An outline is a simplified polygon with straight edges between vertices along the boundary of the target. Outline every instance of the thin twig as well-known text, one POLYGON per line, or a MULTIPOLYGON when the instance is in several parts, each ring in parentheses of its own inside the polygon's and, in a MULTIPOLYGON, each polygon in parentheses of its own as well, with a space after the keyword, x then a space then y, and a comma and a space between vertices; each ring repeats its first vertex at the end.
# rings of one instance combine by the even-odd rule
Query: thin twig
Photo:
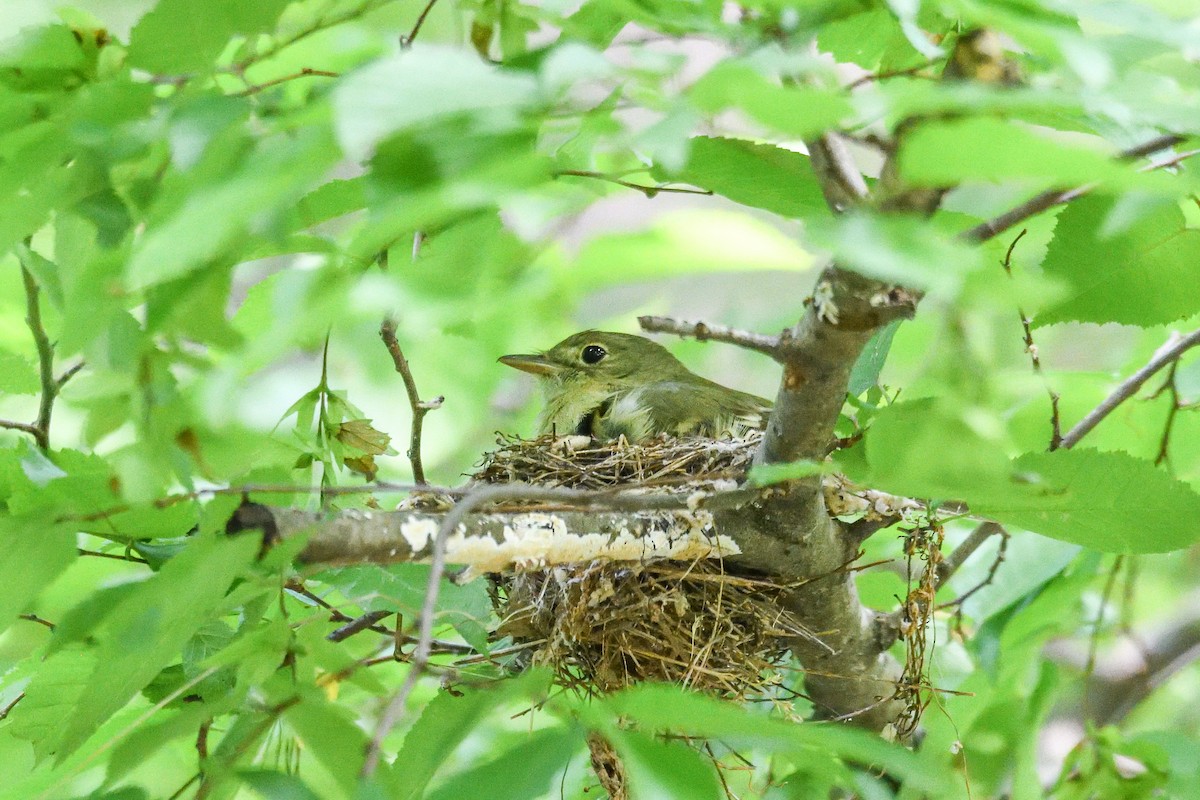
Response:
POLYGON ((939 563, 937 571, 939 585, 944 585, 957 571, 968 558, 993 536, 1005 533, 1004 528, 995 522, 985 521, 978 525, 968 536, 965 540, 939 563))
MULTIPOLYGON (((1062 439, 1060 414, 1059 409, 1060 395, 1054 391, 1041 367, 1039 352, 1032 335, 1031 321, 1022 307, 1018 306, 1018 314, 1023 330, 1025 348, 1031 359, 1033 371, 1043 382, 1050 399, 1051 411, 1051 428, 1050 451, 1059 448, 1062 439)), ((1012 277, 1011 257, 1018 243, 1029 231, 1024 227, 1011 243, 1001 264, 1007 274, 1012 277)))
POLYGON ((1177 415, 1186 406, 1182 403, 1176 379, 1178 360, 1171 363, 1165 380, 1160 388, 1152 394, 1150 400, 1161 396, 1164 392, 1169 394, 1170 403, 1160 439, 1158 450, 1155 459, 1155 466, 1160 465, 1168 460, 1170 441, 1177 415))
POLYGON ((1100 631, 1106 611, 1108 607, 1117 578, 1125 561, 1125 554, 1118 554, 1115 559, 1101 595, 1101 602, 1096 611, 1096 617, 1089 638, 1088 652, 1083 674, 1085 680, 1083 699, 1084 719, 1092 718, 1090 693, 1091 681, 1095 671, 1100 631))
MULTIPOLYGON (((1060 188, 1049 189, 1033 197, 1005 213, 963 232, 960 237, 968 242, 981 243, 1030 218, 1057 205, 1069 202, 1095 189, 1096 183, 1065 190, 1060 188)), ((1171 147, 1184 141, 1184 137, 1173 135, 1164 135, 1121 152, 1118 156, 1118 160, 1129 160, 1149 155, 1171 147)), ((1147 171, 1176 165, 1200 151, 1191 151, 1145 167, 1141 171, 1147 171)))
POLYGON ((1154 355, 1148 363, 1123 382, 1102 402, 1062 437, 1060 446, 1064 449, 1070 449, 1123 402, 1134 396, 1146 381, 1160 370, 1178 359, 1184 352, 1200 343, 1200 329, 1181 337, 1175 334, 1154 355))
POLYGON ((36 623, 41 625, 53 631, 57 625, 34 614, 20 614, 19 619, 36 623))
POLYGON ((233 96, 243 97, 253 95, 278 85, 305 77, 320 77, 337 78, 342 73, 305 67, 296 72, 260 83, 251 85, 242 91, 236 92, 233 96))
POLYGON ((34 424, 0 419, 0 428, 15 430, 30 434, 40 443, 41 439, 41 429, 34 424))
POLYGON ((594 171, 580 170, 558 170, 553 173, 553 177, 576 177, 596 179, 612 183, 641 192, 648 198, 652 198, 661 193, 695 194, 709 196, 714 195, 713 191, 693 188, 677 187, 662 184, 648 185, 631 182, 612 175, 594 171))
MULTIPOLYGON (((938 610, 953 607, 961 608, 968 599, 992 583, 1000 566, 1005 560, 1007 547, 1010 536, 1004 528, 997 525, 993 533, 1001 535, 1000 544, 996 555, 983 580, 968 590, 962 593, 950 601, 937 605, 938 610)), ((957 551, 953 555, 957 555, 957 551)))
POLYGON ((410 48, 418 35, 427 17, 438 0, 429 0, 419 15, 408 35, 400 37, 400 46, 404 49, 410 48))
POLYGON ((743 331, 720 325, 713 325, 700 321, 693 322, 658 316, 639 316, 638 321, 642 329, 648 332, 669 333, 682 337, 691 337, 701 341, 718 341, 732 344, 777 358, 780 356, 781 341, 779 337, 743 331))
POLYGON ((25 692, 22 691, 9 703, 2 709, 0 709, 0 721, 3 721, 11 712, 25 697, 25 692))
POLYGON ((60 386, 53 373, 53 346, 45 330, 41 314, 40 301, 40 289, 33 275, 28 268, 20 250, 18 250, 26 298, 27 313, 26 321, 34 340, 38 356, 39 374, 41 382, 41 394, 38 415, 32 432, 40 449, 49 450, 49 434, 54 402, 60 386))
POLYGON ((853 90, 863 85, 892 78, 909 76, 932 80, 939 80, 937 76, 918 75, 918 73, 935 65, 937 61, 930 61, 924 64, 905 69, 867 74, 851 82, 844 87, 848 91, 853 90))
MULTIPOLYGON (((340 642, 365 630, 374 629, 379 621, 396 612, 383 610, 377 610, 368 612, 356 618, 352 619, 326 636, 327 641, 340 642)), ((391 636, 391 631, 385 629, 381 633, 391 636)))
POLYGON ((410 462, 415 483, 419 486, 427 485, 421 457, 421 441, 424 417, 429 411, 439 408, 444 401, 444 396, 439 396, 429 401, 421 400, 408 362, 397 340, 395 319, 388 317, 381 323, 380 336, 392 358, 395 369, 401 375, 412 412, 410 440, 407 456, 410 462))

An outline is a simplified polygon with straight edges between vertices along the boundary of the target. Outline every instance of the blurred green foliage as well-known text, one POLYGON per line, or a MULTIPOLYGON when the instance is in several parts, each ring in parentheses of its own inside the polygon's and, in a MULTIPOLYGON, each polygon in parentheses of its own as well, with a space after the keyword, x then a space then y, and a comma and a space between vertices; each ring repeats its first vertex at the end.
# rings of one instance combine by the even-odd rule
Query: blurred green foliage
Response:
MULTIPOLYGON (((45 376, 27 321, 27 273, 53 350, 50 382, 83 364, 61 387, 46 453, 18 428, 0 429, 0 798, 586 797, 599 793, 587 762, 587 732, 605 732, 624 759, 635 798, 825 798, 834 786, 859 797, 1192 797, 1199 771, 1200 675, 1192 665, 1109 727, 1084 728, 1088 650, 1193 615, 1200 494, 1200 358, 1187 356, 1110 415, 1076 450, 1051 452, 1049 388, 1058 394, 1064 429, 1084 416, 1176 330, 1200 324, 1199 173, 1188 161, 1153 171, 1112 157, 1161 133, 1200 136, 1200 4, 1192 0, 878 2, 830 0, 520 2, 516 0, 101 0, 64 4, 19 0, 0 23, 0 419, 36 419, 45 376), (368 494, 321 498, 320 487, 365 485, 371 476, 406 481, 409 406, 377 330, 391 315, 423 396, 447 398, 425 421, 424 459, 435 482, 456 484, 500 432, 531 432, 531 384, 493 363, 498 355, 548 346, 585 325, 633 330, 636 313, 677 313, 770 332, 800 317, 818 265, 831 253, 851 269, 928 292, 917 318, 887 332, 858 366, 839 434, 863 438, 838 456, 838 468, 876 487, 937 501, 963 500, 1012 528, 1011 540, 989 542, 949 582, 964 602, 937 617, 929 669, 936 691, 915 753, 843 726, 783 722, 811 710, 785 686, 771 708, 744 708, 654 685, 595 701, 560 692, 537 669, 504 681, 497 666, 473 660, 416 687, 405 722, 382 743, 389 757, 369 781, 358 776, 381 706, 405 678, 388 629, 330 642, 334 627, 368 611, 401 611, 385 623, 411 632, 429 571, 421 566, 289 572, 294 545, 259 558, 254 542, 220 535, 238 497, 204 494, 211 487, 294 486, 255 500, 289 506, 366 506, 368 494), (881 178, 871 144, 906 129, 896 177, 915 187, 957 186, 932 219, 829 213, 801 140, 833 126, 848 133, 872 183, 881 178), (959 35, 983 26, 999 33, 1022 81, 936 81, 959 35), (954 236, 1044 189, 1084 184, 1091 194, 976 248, 954 236), (1031 371, 1020 314, 1029 315, 1041 372, 1031 371)), ((481 581, 441 591, 437 635, 448 651, 503 649, 481 581)), ((767 396, 779 378, 765 359, 689 341, 674 346, 695 369, 767 396)), ((864 560, 892 563, 857 576, 864 601, 886 611, 907 593, 900 530, 869 539, 864 560)), ((945 513, 949 544, 965 539, 971 522, 945 513)))

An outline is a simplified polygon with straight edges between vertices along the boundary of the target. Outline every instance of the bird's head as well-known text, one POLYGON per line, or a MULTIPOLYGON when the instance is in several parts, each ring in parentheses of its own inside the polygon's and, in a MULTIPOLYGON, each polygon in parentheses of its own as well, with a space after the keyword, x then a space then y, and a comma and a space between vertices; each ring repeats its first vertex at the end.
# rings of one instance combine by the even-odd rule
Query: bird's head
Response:
POLYGON ((629 334, 588 330, 572 335, 542 353, 507 355, 498 359, 501 363, 535 375, 549 395, 565 391, 587 395, 606 395, 657 381, 671 379, 687 370, 666 348, 644 337, 629 334))

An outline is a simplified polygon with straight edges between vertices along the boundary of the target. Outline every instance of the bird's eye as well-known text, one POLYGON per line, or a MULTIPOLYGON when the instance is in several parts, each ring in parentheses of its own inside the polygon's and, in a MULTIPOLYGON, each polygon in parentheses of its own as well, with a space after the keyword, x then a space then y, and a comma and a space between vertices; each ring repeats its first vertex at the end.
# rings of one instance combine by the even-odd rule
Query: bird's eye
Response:
POLYGON ((586 364, 593 365, 599 362, 607 355, 607 351, 602 346, 592 344, 585 347, 581 353, 581 360, 586 364))

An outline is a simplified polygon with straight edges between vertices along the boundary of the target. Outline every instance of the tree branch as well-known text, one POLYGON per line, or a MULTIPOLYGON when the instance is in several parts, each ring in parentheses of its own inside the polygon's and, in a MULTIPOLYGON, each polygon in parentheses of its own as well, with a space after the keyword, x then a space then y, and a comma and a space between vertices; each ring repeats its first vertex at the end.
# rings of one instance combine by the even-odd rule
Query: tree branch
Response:
POLYGON ((1184 336, 1174 335, 1154 355, 1148 363, 1128 378, 1102 402, 1062 437, 1061 447, 1067 450, 1076 444, 1122 403, 1134 396, 1146 381, 1156 373, 1179 358, 1184 352, 1200 343, 1200 328, 1184 336))
POLYGON ((691 337, 701 341, 715 341, 728 343, 776 358, 780 358, 780 338, 735 329, 719 325, 711 325, 702 321, 691 322, 660 316, 639 316, 638 321, 642 329, 648 332, 669 333, 682 337, 691 337))
POLYGON ((380 328, 380 336, 392 358, 395 369, 401 375, 412 412, 410 439, 409 447, 406 454, 410 462, 414 481, 419 485, 427 484, 420 451, 424 416, 430 411, 439 408, 444 401, 444 396, 439 396, 429 401, 421 400, 408 362, 397 340, 395 320, 389 317, 384 320, 380 328))
POLYGON ((20 262, 27 309, 26 322, 34 341, 37 354, 41 391, 37 418, 32 425, 26 426, 19 423, 6 424, 3 426, 32 434, 39 448, 44 451, 49 449, 50 427, 54 404, 62 384, 70 377, 68 373, 61 382, 54 376, 54 346, 47 335, 41 315, 40 290, 36 280, 28 267, 29 243, 27 239, 23 246, 16 248, 15 252, 20 262))
MULTIPOLYGON (((963 232, 959 237, 970 242, 981 243, 990 239, 1025 220, 1030 218, 1057 205, 1069 202, 1095 189, 1096 183, 1070 189, 1057 188, 1044 191, 1005 213, 963 232)), ((1185 140, 1183 136, 1164 135, 1121 152, 1117 157, 1122 160, 1129 160, 1149 155, 1171 147, 1185 140)), ((1146 171, 1172 166, 1200 151, 1191 151, 1159 163, 1149 165, 1139 171, 1146 171)))

